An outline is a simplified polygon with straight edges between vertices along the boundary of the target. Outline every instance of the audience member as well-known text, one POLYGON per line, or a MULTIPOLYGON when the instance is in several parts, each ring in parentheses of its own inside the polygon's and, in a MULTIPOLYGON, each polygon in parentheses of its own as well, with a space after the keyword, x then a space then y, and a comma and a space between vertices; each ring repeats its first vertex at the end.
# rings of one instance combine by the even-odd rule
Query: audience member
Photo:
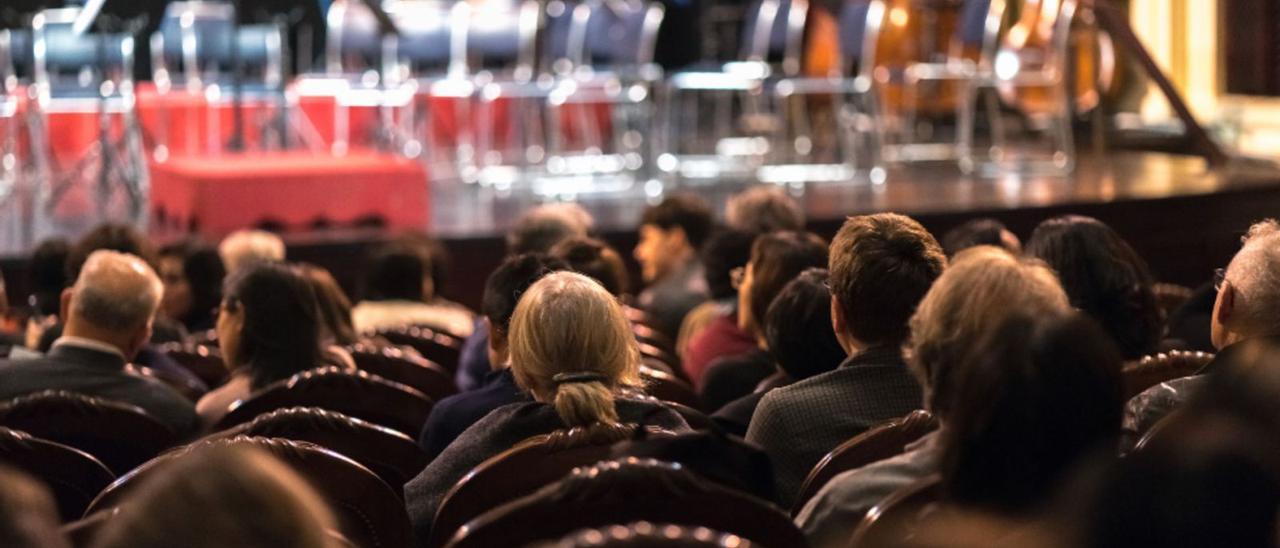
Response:
POLYGON ((21 329, 10 323, 10 314, 11 310, 7 294, 3 271, 0 271, 0 358, 4 358, 8 356, 9 350, 12 346, 22 344, 23 340, 21 329))
POLYGON ((285 244, 281 238, 273 233, 261 230, 238 230, 225 237, 217 248, 227 273, 232 273, 255 262, 281 262, 285 260, 286 254, 285 244))
POLYGON ((682 367, 696 387, 700 385, 702 376, 710 362, 717 358, 737 356, 756 350, 757 346, 755 337, 738 327, 738 295, 733 280, 733 272, 747 264, 756 234, 732 229, 721 229, 713 234, 705 244, 701 254, 705 277, 711 300, 698 306, 686 315, 677 338, 677 353, 682 361, 682 367))
MULTIPOLYGON (((765 315, 763 329, 768 353, 777 365, 780 374, 785 376, 785 384, 806 379, 835 369, 847 356, 834 334, 831 319, 831 294, 827 286, 828 278, 826 269, 810 268, 791 281, 777 294, 765 315)), ((745 436, 756 407, 766 392, 758 390, 721 407, 711 418, 723 429, 738 436, 745 436)))
MULTIPOLYGON (((552 203, 538 206, 526 212, 506 235, 508 257, 529 253, 548 254, 557 243, 570 238, 588 237, 594 223, 592 217, 579 205, 571 203, 552 203)), ((493 367, 488 360, 488 330, 482 318, 477 318, 471 336, 466 338, 461 351, 456 379, 459 389, 465 392, 480 386, 493 367)))
POLYGON ((71 246, 65 239, 55 238, 42 241, 33 251, 29 266, 29 279, 32 292, 28 302, 33 309, 33 318, 56 316, 60 311, 61 293, 70 283, 67 274, 67 264, 71 246))
POLYGON ((727 226, 732 229, 758 234, 763 234, 778 231, 803 231, 805 224, 804 210, 778 186, 770 185, 758 185, 736 194, 727 200, 725 213, 727 226))
POLYGON ((621 297, 629 294, 630 282, 626 266, 620 254, 603 241, 587 237, 572 237, 560 242, 551 248, 550 254, 562 260, 569 265, 569 269, 587 276, 602 284, 611 294, 621 297))
POLYGON ((632 255, 640 263, 642 279, 648 287, 638 295, 637 306, 650 314, 658 323, 655 328, 669 336, 678 336, 684 317, 695 307, 708 299, 708 290, 699 258, 699 250, 712 228, 712 213, 704 201, 691 195, 676 193, 644 211, 639 229, 639 241, 632 255))
POLYGON ((1056 272, 1074 307, 1093 317, 1115 340, 1127 360, 1134 360, 1154 351, 1162 335, 1163 319, 1152 290, 1153 279, 1144 260, 1109 226, 1093 218, 1070 215, 1046 220, 1035 229, 1026 247, 1027 254, 1042 259, 1056 272))
MULTIPOLYGON (((928 290, 911 320, 910 369, 925 390, 924 404, 939 420, 945 433, 954 405, 969 405, 955 396, 956 384, 953 380, 969 357, 983 351, 979 343, 994 328, 1013 315, 1051 317, 1066 314, 1070 309, 1066 296, 1053 273, 1039 261, 1016 258, 1005 251, 989 246, 981 246, 960 252, 951 265, 928 290)), ((939 472, 941 453, 938 434, 931 434, 908 446, 904 454, 838 475, 826 484, 803 508, 797 516, 797 523, 816 546, 847 541, 863 517, 873 506, 897 490, 939 472)))
POLYGON ((296 265, 301 275, 309 282, 316 297, 325 339, 330 345, 345 346, 359 342, 352 318, 352 303, 329 271, 321 267, 305 263, 300 263, 296 265))
POLYGON ((517 385, 533 394, 535 402, 510 404, 494 411, 465 431, 416 477, 405 485, 405 500, 418 539, 428 539, 432 522, 443 495, 477 464, 527 438, 565 428, 626 423, 652 424, 669 430, 684 431, 689 428, 680 415, 656 402, 626 399, 617 395, 620 389, 639 386, 639 355, 628 320, 617 300, 594 281, 574 272, 554 272, 537 281, 520 297, 510 322, 509 355, 517 385))
POLYGON ((1253 340, 1280 341, 1280 223, 1269 219, 1252 225, 1243 240, 1243 246, 1225 269, 1221 270, 1215 283, 1218 291, 1211 319, 1211 341, 1219 351, 1216 358, 1194 375, 1162 383, 1139 394, 1126 405, 1124 423, 1127 442, 1135 442, 1157 422, 1186 401, 1207 381, 1209 375, 1234 359, 1241 342, 1253 340))
POLYGON ((436 457, 464 431, 494 410, 509 404, 528 400, 529 396, 517 385, 510 367, 508 340, 510 321, 520 296, 534 283, 548 274, 569 268, 563 261, 549 256, 537 254, 526 254, 509 258, 492 273, 486 282, 482 306, 483 321, 486 326, 488 362, 494 364, 493 370, 485 377, 483 384, 474 390, 444 398, 434 405, 419 438, 419 443, 431 458, 436 457))
POLYGON ((30 476, 6 466, 0 466, 0 511, 0 545, 9 548, 71 548, 69 544, 59 530, 59 519, 57 507, 48 489, 30 476))
POLYGON ((105 223, 95 227, 74 243, 68 253, 66 267, 67 279, 74 280, 78 278, 81 269, 91 254, 99 250, 110 250, 137 256, 154 269, 156 262, 156 249, 142 232, 131 225, 120 223, 105 223))
POLYGON ((62 389, 139 406, 181 435, 192 433, 197 423, 191 403, 168 387, 156 381, 130 374, 123 369, 150 338, 153 320, 159 306, 163 285, 150 266, 139 257, 114 251, 100 250, 90 254, 80 269, 75 285, 63 293, 60 317, 66 318, 62 333, 45 356, 0 366, 0 399, 7 399, 43 390, 62 389))
POLYGON ((171 462, 144 481, 108 522, 92 546, 96 548, 166 548, 180 546, 191 548, 239 547, 256 548, 295 547, 300 548, 335 548, 339 546, 329 534, 337 526, 329 508, 307 482, 286 465, 265 452, 247 447, 228 446, 198 449, 171 462))
POLYGON ((747 440, 762 446, 773 460, 781 503, 791 506, 804 478, 821 457, 842 442, 879 423, 902 416, 922 406, 921 388, 904 363, 901 347, 909 332, 907 323, 920 300, 946 266, 946 258, 937 242, 918 222, 901 215, 886 213, 849 218, 831 243, 829 271, 832 290, 833 325, 837 338, 850 357, 835 370, 767 393, 759 403, 748 430, 747 440))
POLYGON ((434 327, 454 335, 465 338, 472 333, 474 317, 471 312, 459 306, 440 306, 427 303, 434 295, 429 258, 422 249, 402 244, 388 244, 377 249, 370 258, 365 278, 365 298, 352 309, 353 322, 358 333, 366 334, 384 329, 417 325, 434 327))
POLYGON ((221 300, 221 291, 226 272, 215 249, 195 241, 184 241, 162 247, 159 252, 158 272, 165 286, 161 309, 164 316, 179 323, 190 333, 202 332, 213 328, 216 321, 215 315, 221 300))
POLYGON ((198 402, 197 410, 205 426, 213 425, 226 414, 231 404, 274 382, 323 365, 322 325, 316 297, 311 285, 296 269, 282 263, 255 262, 233 272, 228 279, 217 323, 218 344, 231 377, 226 384, 208 393, 198 402))
POLYGON ((1016 255, 1021 253, 1022 249, 1021 243, 1017 236, 1007 229, 1004 224, 994 218, 978 218, 966 222, 952 229, 944 234, 941 244, 948 257, 953 257, 962 250, 981 245, 987 245, 1000 247, 1016 255))
POLYGON ((712 362, 705 373, 700 392, 707 409, 717 409, 752 392, 759 383, 777 371, 776 363, 767 351, 763 322, 765 314, 773 299, 784 286, 807 268, 824 266, 827 262, 827 243, 813 233, 784 231, 761 235, 754 241, 750 260, 737 276, 738 302, 738 327, 756 340, 757 347, 754 351, 734 357, 722 358, 712 362))

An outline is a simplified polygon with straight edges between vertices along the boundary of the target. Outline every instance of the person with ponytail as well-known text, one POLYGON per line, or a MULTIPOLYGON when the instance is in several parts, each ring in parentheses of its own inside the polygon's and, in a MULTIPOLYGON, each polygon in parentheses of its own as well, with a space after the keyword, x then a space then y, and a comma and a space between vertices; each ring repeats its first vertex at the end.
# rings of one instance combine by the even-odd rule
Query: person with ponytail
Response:
POLYGON ((617 299, 596 281, 577 273, 561 271, 543 277, 520 296, 510 323, 508 338, 511 368, 518 386, 532 394, 534 401, 501 406, 466 430, 416 477, 405 485, 405 501, 419 541, 429 538, 431 523, 444 495, 474 467, 530 437, 568 428, 644 424, 679 432, 690 430, 680 415, 655 400, 638 400, 627 397, 641 384, 638 373, 640 356, 627 319, 617 299))

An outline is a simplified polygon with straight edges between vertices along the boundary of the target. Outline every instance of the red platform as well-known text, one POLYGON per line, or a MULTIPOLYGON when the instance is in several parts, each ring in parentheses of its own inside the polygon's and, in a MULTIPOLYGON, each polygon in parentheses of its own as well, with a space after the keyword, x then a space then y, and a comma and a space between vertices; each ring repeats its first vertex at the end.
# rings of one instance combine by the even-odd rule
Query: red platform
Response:
POLYGON ((231 155, 208 158, 177 158, 151 165, 152 183, 151 195, 153 227, 162 232, 191 230, 209 238, 218 238, 237 229, 269 223, 283 225, 287 229, 303 229, 323 223, 342 225, 378 218, 389 229, 424 228, 428 223, 429 202, 426 175, 421 164, 393 156, 367 152, 338 157, 286 152, 282 153, 231 155))

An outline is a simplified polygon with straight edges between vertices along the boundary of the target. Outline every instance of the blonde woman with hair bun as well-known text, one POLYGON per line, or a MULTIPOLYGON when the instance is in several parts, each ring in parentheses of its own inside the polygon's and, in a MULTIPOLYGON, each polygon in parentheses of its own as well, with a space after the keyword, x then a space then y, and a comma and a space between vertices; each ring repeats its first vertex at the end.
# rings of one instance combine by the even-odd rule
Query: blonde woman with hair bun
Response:
POLYGON ((596 425, 647 424, 678 432, 690 430, 679 414, 655 400, 637 400, 624 396, 625 389, 639 387, 639 352, 626 317, 617 299, 594 280, 580 274, 564 271, 543 276, 520 297, 510 323, 508 338, 511 366, 517 384, 532 395, 534 401, 502 406, 466 430, 420 474, 404 486, 406 502, 418 539, 426 539, 441 498, 476 465, 528 438, 562 429, 596 425))

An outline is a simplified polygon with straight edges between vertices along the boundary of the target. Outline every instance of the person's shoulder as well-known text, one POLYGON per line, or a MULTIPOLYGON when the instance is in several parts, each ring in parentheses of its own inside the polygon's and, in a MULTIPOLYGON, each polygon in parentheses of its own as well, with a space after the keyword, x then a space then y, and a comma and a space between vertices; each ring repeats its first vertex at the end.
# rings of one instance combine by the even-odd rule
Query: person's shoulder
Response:
POLYGON ((797 401, 806 399, 816 393, 826 392, 845 383, 847 378, 852 375, 849 369, 836 369, 796 382, 786 386, 773 389, 765 396, 766 400, 771 399, 777 402, 797 401))

